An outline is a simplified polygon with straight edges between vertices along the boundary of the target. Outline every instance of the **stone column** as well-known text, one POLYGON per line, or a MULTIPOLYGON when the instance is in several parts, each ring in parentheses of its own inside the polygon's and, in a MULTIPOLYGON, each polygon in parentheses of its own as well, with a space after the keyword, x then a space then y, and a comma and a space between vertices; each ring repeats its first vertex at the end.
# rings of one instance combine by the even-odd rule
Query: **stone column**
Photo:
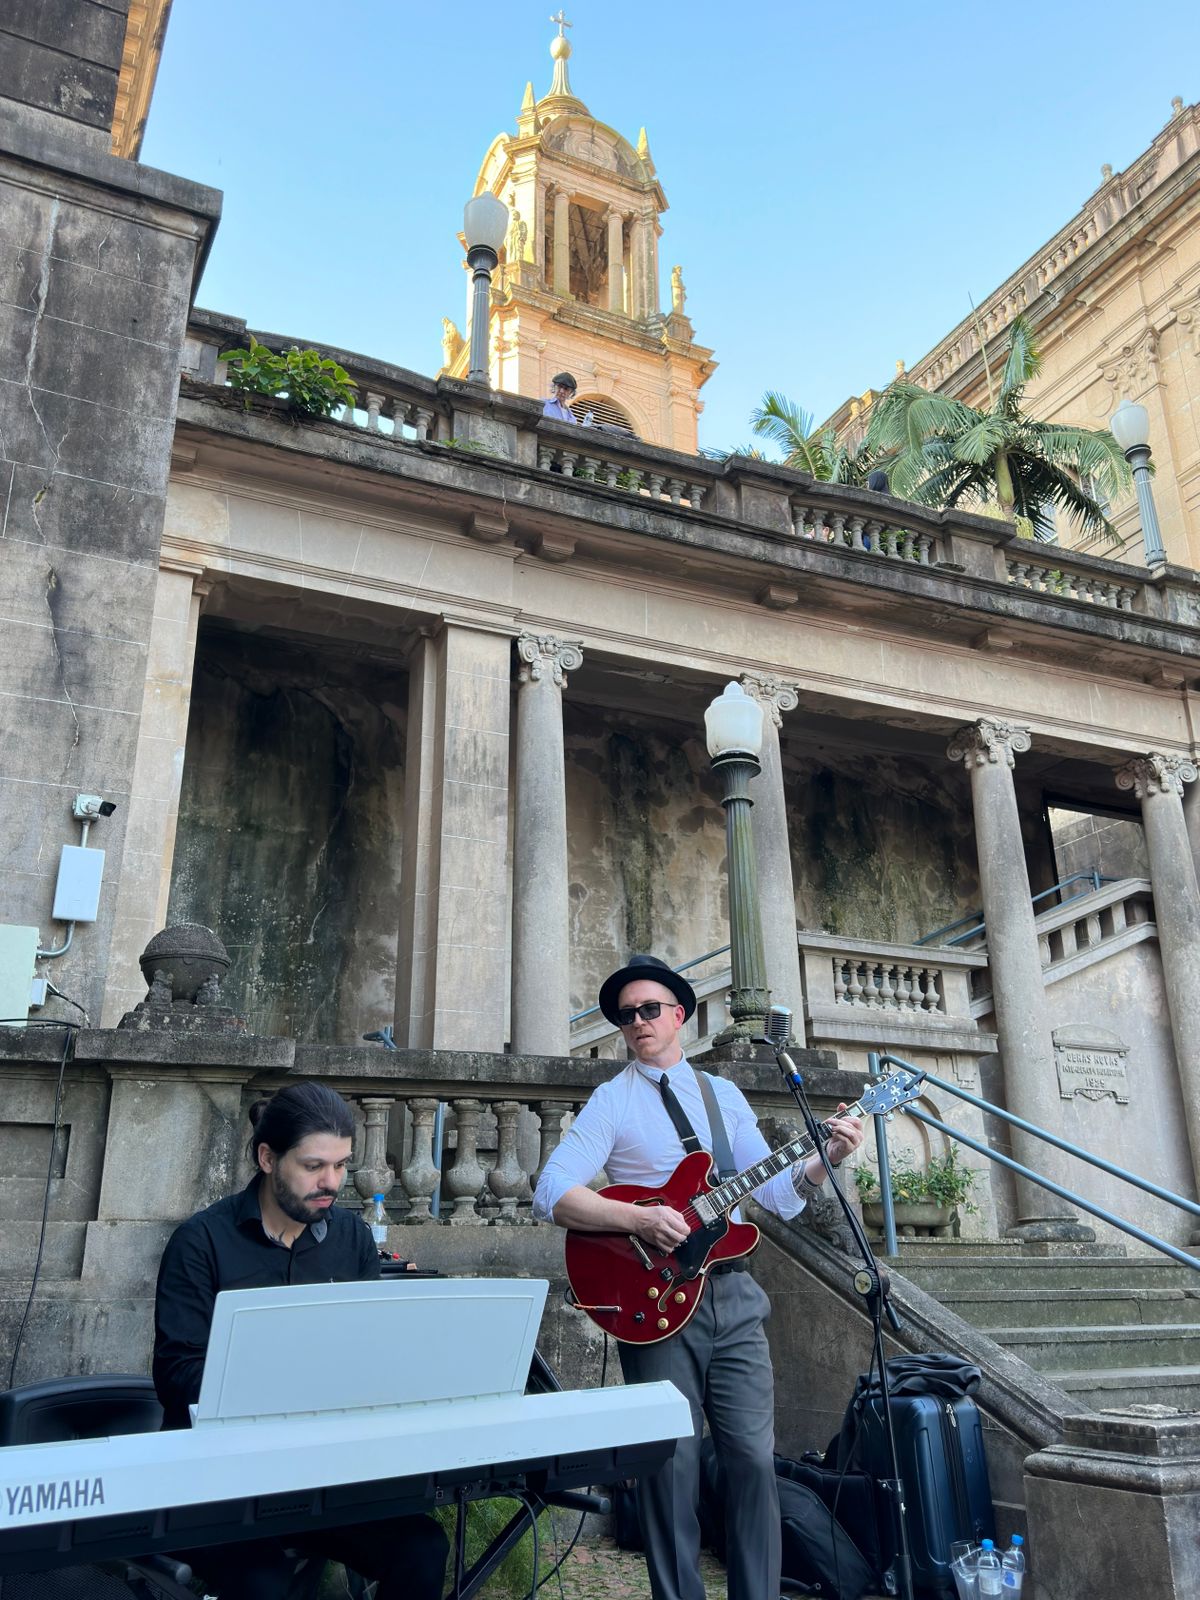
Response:
POLYGON ((514 830, 511 1042, 516 1054, 567 1055, 569 1048, 570 981, 568 911, 568 870, 562 704, 567 672, 578 669, 584 659, 578 642, 524 632, 517 641, 518 669, 515 770, 515 826, 514 830))
MULTIPOLYGON (((1007 1109, 1028 1121, 1046 1125, 1048 1109, 1058 1103, 1058 1085, 1038 942, 1013 779, 1014 753, 1030 749, 1029 730, 986 717, 957 731, 947 750, 948 759, 964 762, 970 776, 976 838, 994 1008, 1004 1065, 1007 1109)), ((1009 1233, 1030 1240, 1094 1240, 1094 1232, 1080 1223, 1067 1204, 1031 1182, 1017 1178, 1016 1183, 1019 1216, 1009 1233)), ((1016 1159, 1051 1180, 1070 1187, 1068 1156, 1014 1128, 1011 1141, 1016 1159)))
POLYGON ((511 634, 448 623, 420 640, 411 661, 395 1030, 397 1042, 410 1048, 501 1051, 506 1035, 508 764, 511 681, 511 634))
POLYGON ((1149 861, 1160 952, 1193 1169, 1200 1193, 1200 894, 1183 807, 1183 787, 1196 781, 1198 769, 1192 759, 1174 754, 1148 753, 1117 770, 1116 782, 1119 789, 1133 789, 1141 807, 1149 861))
POLYGON ((554 215, 553 278, 552 288, 554 293, 568 299, 570 295, 569 195, 562 189, 557 187, 553 193, 554 215))
POLYGON ((624 311, 624 241, 623 237, 624 219, 623 214, 614 208, 607 212, 608 309, 619 314, 624 311))
POLYGON ((1198 880, 1200 880, 1200 783, 1187 787, 1184 792, 1183 805, 1184 817, 1189 839, 1193 866, 1198 880))
POLYGON ((648 224, 648 213, 639 213, 634 216, 632 224, 630 252, 632 277, 630 303, 631 315, 637 319, 644 319, 649 313, 647 228, 648 224))
POLYGON ((158 574, 147 656, 146 675, 130 793, 125 849, 121 858, 109 968, 103 1008, 103 1026, 112 1027, 144 997, 145 987, 138 960, 149 939, 166 924, 200 612, 212 585, 198 567, 164 562, 158 574))
POLYGON ((788 1007, 792 1013, 792 1042, 799 1047, 805 1044, 803 1001, 792 868, 779 737, 782 713, 798 706, 798 685, 769 676, 746 672, 740 680, 742 688, 762 705, 764 736, 760 754, 761 774, 755 790, 755 803, 751 817, 758 872, 759 897, 766 977, 772 1003, 788 1007))

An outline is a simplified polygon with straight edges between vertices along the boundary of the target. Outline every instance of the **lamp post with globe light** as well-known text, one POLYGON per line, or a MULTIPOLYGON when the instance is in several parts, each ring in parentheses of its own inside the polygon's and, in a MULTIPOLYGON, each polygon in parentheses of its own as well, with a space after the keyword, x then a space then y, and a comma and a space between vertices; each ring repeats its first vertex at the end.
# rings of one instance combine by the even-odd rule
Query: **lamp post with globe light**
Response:
POLYGON ((759 756, 763 738, 763 708, 735 682, 730 682, 705 711, 707 745, 714 769, 721 777, 726 821, 732 984, 730 999, 731 1026, 718 1035, 717 1044, 762 1037, 769 1003, 758 896, 757 871, 750 814, 753 803, 749 791, 750 779, 760 772, 759 756))
POLYGON ((1132 468, 1142 530, 1145 559, 1149 568, 1162 568, 1167 562, 1151 486, 1149 466, 1150 458, 1148 412, 1144 406, 1130 402, 1126 397, 1110 420, 1110 431, 1132 468))
POLYGON ((492 193, 485 191, 468 202, 464 209, 464 230, 468 264, 473 272, 471 325, 468 381, 485 384, 489 382, 488 361, 489 313, 491 276, 498 262, 499 251, 505 240, 509 219, 507 207, 492 193))

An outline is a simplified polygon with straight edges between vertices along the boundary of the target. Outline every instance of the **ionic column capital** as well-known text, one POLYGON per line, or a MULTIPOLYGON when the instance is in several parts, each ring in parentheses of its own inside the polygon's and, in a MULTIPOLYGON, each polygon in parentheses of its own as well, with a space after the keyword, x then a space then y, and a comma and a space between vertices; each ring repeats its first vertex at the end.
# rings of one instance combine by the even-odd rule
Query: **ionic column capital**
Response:
POLYGON ((782 713, 796 709, 799 703, 799 683, 782 679, 773 675, 745 672, 739 681, 743 690, 760 704, 777 728, 781 727, 782 713))
POLYGON ((1152 795, 1171 793, 1182 796, 1185 785, 1198 779, 1198 767, 1190 757, 1149 751, 1146 755, 1133 759, 1116 771, 1115 778, 1118 789, 1134 790, 1136 798, 1141 801, 1152 795))
POLYGON ((1015 764, 1015 754, 1030 750, 1031 736, 1028 729, 1000 719, 982 718, 957 730, 947 748, 947 758, 953 761, 960 761, 968 768, 1002 764, 1012 768, 1015 764))
POLYGON ((578 669, 583 663, 582 641, 564 640, 552 634, 539 635, 526 632, 520 635, 516 642, 519 663, 518 680, 521 685, 540 681, 548 675, 558 688, 566 687, 566 673, 578 669))

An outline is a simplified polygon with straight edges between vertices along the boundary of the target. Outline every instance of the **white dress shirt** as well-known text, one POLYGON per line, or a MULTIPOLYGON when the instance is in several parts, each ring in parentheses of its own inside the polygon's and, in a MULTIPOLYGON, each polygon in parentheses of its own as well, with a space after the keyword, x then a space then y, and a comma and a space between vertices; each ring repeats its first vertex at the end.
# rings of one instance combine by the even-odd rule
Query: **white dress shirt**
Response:
MULTIPOLYGON (((631 1061, 625 1069, 593 1092, 546 1165, 534 1196, 533 1213, 538 1220, 551 1221, 558 1201, 571 1188, 588 1185, 602 1169, 611 1183, 662 1187, 684 1156, 683 1145, 666 1109, 659 1084, 663 1069, 631 1061)), ((750 1106, 739 1089, 726 1079, 710 1075, 738 1172, 743 1171, 771 1153, 750 1106)), ((695 1071, 684 1057, 668 1071, 669 1083, 703 1148, 711 1152, 712 1142, 709 1120, 695 1071)), ((797 1195, 789 1167, 753 1191, 755 1200, 785 1220, 799 1215, 806 1202, 797 1195)))
POLYGON ((543 408, 543 415, 570 424, 578 424, 578 419, 568 406, 560 403, 557 398, 553 397, 545 400, 543 408))

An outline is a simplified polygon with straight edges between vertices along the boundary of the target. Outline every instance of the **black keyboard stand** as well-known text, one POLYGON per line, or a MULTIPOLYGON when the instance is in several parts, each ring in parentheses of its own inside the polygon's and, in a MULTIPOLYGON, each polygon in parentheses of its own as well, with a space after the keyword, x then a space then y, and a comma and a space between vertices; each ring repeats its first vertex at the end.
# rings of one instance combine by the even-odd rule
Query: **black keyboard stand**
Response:
POLYGON ((453 1579, 445 1600, 470 1600, 529 1532, 532 1520, 550 1507, 607 1515, 611 1512, 611 1501, 603 1495, 570 1491, 541 1494, 526 1492, 522 1497, 523 1503, 470 1567, 466 1567, 466 1514, 469 1496, 465 1491, 458 1500, 453 1579))

